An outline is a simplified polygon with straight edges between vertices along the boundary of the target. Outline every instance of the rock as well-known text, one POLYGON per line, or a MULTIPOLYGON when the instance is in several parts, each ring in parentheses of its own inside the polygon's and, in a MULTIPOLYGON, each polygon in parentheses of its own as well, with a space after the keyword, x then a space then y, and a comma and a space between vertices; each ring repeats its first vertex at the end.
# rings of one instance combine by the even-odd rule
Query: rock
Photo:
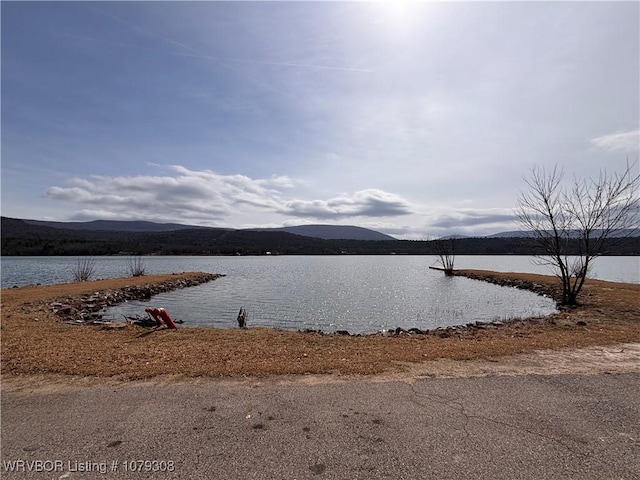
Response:
POLYGON ((58 307, 53 309, 54 313, 58 314, 59 315, 67 315, 71 314, 74 310, 72 306, 68 305, 57 304, 60 306, 58 307))
POLYGON ((321 463, 317 463, 309 466, 309 470, 314 474, 312 475, 319 475, 325 472, 326 468, 326 465, 321 463))
POLYGON ((299 332, 307 334, 316 334, 325 335, 323 334, 325 333, 320 330, 306 328, 302 330, 299 330, 299 332))

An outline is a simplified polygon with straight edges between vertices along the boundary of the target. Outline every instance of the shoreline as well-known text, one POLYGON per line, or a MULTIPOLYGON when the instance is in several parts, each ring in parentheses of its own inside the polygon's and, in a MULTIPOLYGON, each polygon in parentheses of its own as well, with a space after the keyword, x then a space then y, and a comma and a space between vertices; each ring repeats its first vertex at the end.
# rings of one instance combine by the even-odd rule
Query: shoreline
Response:
MULTIPOLYGON (((164 376, 234 378, 297 375, 376 375, 410 371, 414 366, 433 361, 478 361, 531 353, 538 350, 592 347, 640 342, 640 285, 589 280, 586 285, 581 306, 560 311, 548 317, 510 321, 489 327, 481 324, 465 328, 449 327, 419 335, 403 330, 397 334, 343 335, 288 331, 258 327, 246 329, 180 328, 176 330, 150 330, 128 324, 116 330, 106 330, 96 326, 78 328, 59 320, 49 305, 63 297, 76 300, 93 296, 100 290, 114 290, 151 283, 193 281, 199 276, 212 274, 185 273, 95 281, 78 284, 21 287, 2 290, 2 373, 9 376, 56 375, 124 380, 147 379, 164 376)), ((547 294, 552 293, 556 279, 551 276, 466 270, 455 272, 468 277, 521 288, 537 288, 547 294)))
MULTIPOLYGON (((81 326, 92 325, 107 328, 121 328, 130 323, 150 328, 155 327, 155 323, 144 317, 140 317, 137 322, 126 316, 124 321, 104 320, 105 308, 133 300, 150 300, 153 295, 199 285, 227 275, 198 272, 186 278, 164 280, 158 283, 145 283, 141 285, 126 285, 122 287, 95 291, 80 296, 56 298, 47 304, 50 310, 66 323, 81 326)), ((353 337, 370 336, 437 335, 441 337, 448 337, 457 332, 473 329, 488 329, 501 327, 508 323, 531 320, 539 317, 523 318, 517 317, 505 320, 483 321, 478 320, 463 324, 442 326, 428 329, 398 327, 366 333, 354 333, 341 329, 331 332, 315 329, 282 329, 282 330, 308 334, 348 336, 353 337)), ((554 298, 559 292, 538 283, 517 279, 509 279, 495 278, 490 275, 481 275, 477 271, 455 270, 454 275, 487 282, 505 287, 512 287, 527 290, 542 296, 554 298)), ((37 284, 21 287, 11 287, 11 289, 43 286, 37 284)), ((217 328, 203 326, 187 328, 217 328)), ((266 326, 265 328, 279 328, 266 326)))
MULTIPOLYGON (((124 321, 104 320, 104 310, 108 307, 134 300, 150 300, 153 295, 199 285, 213 281, 227 275, 198 272, 192 274, 187 278, 168 279, 160 282, 137 285, 126 285, 122 287, 95 291, 74 297, 68 296, 57 298, 47 304, 50 310, 66 323, 74 325, 95 325, 107 328, 122 328, 129 323, 150 327, 156 324, 143 316, 136 321, 126 316, 124 321)), ((532 319, 517 317, 512 319, 487 321, 474 321, 463 324, 442 326, 428 329, 398 327, 366 333, 351 333, 347 330, 339 329, 333 332, 307 328, 298 330, 288 329, 282 330, 308 334, 349 336, 354 337, 382 335, 387 336, 414 335, 436 335, 447 337, 456 332, 472 329, 488 329, 501 327, 505 324, 532 319)), ((549 297, 557 301, 560 292, 539 283, 518 279, 504 279, 481 274, 477 271, 455 270, 454 275, 487 282, 500 286, 524 289, 545 297, 549 297)), ((11 289, 43 286, 36 284, 19 287, 11 287, 11 289)), ((217 328, 215 327, 188 327, 185 328, 217 328)))

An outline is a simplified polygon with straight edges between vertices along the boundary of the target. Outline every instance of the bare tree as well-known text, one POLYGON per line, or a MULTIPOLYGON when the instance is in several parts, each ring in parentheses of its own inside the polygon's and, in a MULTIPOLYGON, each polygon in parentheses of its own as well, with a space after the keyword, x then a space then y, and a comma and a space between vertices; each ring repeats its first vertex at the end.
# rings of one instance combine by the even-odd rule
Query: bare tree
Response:
POLYGON ((515 212, 523 229, 532 232, 535 241, 544 253, 536 256, 540 264, 549 265, 553 267, 562 283, 562 296, 560 303, 564 305, 575 305, 593 260, 604 253, 607 245, 618 239, 632 235, 640 225, 638 189, 640 182, 640 175, 633 174, 638 162, 628 164, 622 173, 610 173, 603 169, 597 179, 582 179, 574 178, 569 187, 563 187, 564 172, 556 166, 549 173, 542 167, 534 167, 525 181, 530 190, 521 194, 515 212))
POLYGON ((445 275, 452 276, 453 272, 455 260, 455 236, 447 238, 436 239, 431 241, 432 248, 442 268, 436 268, 445 272, 445 275))
POLYGON ((95 272, 96 263, 94 259, 90 257, 81 257, 76 260, 73 270, 74 281, 79 282, 84 282, 90 280, 95 272))
POLYGON ((141 257, 128 257, 128 271, 131 277, 135 277, 144 276, 146 272, 146 268, 143 262, 141 257))

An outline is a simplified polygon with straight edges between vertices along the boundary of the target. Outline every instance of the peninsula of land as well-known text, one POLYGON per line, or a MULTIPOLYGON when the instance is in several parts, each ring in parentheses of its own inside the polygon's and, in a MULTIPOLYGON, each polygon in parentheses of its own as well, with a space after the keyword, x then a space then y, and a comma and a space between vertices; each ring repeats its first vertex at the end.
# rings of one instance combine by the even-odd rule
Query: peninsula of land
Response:
MULTIPOLYGON (((590 280, 585 284, 581 306, 563 310, 549 317, 513 321, 501 326, 438 330, 417 335, 407 332, 391 335, 380 334, 361 336, 331 335, 264 328, 229 329, 187 328, 151 330, 131 325, 115 329, 102 326, 77 326, 64 322, 51 306, 98 292, 142 288, 151 288, 174 281, 182 288, 197 279, 215 279, 200 273, 181 273, 7 289, 2 291, 2 372, 4 376, 57 375, 107 378, 124 380, 143 379, 166 375, 178 375, 184 377, 222 377, 318 374, 371 375, 402 371, 413 365, 435 360, 464 360, 497 359, 538 350, 588 347, 640 342, 640 285, 590 280)), ((552 295, 555 290, 556 279, 551 276, 480 271, 459 271, 458 274, 525 288, 533 287, 552 295)))

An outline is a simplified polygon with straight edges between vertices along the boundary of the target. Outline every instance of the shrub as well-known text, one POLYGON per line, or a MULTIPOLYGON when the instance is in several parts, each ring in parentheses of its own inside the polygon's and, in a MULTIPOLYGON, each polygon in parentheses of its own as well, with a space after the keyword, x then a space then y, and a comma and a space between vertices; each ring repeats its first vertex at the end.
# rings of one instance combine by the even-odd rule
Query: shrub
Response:
POLYGON ((76 260, 73 270, 74 281, 79 282, 84 282, 90 280, 95 272, 96 263, 94 259, 90 257, 81 257, 76 260))
POLYGON ((128 271, 131 277, 135 277, 144 276, 146 272, 146 268, 143 262, 141 257, 130 257, 128 260, 128 271))

